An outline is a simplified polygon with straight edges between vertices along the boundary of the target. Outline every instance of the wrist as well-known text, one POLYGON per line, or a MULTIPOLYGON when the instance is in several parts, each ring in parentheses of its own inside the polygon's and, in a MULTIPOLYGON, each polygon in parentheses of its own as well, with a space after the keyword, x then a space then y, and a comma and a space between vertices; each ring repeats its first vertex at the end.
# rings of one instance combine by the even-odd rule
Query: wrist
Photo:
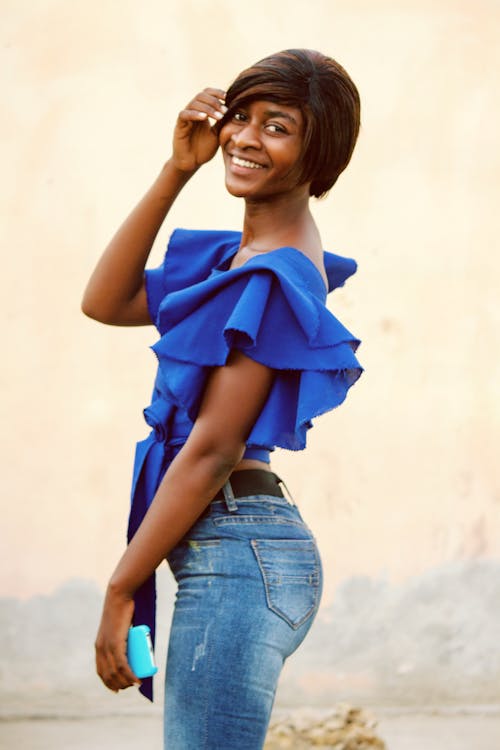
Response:
POLYGON ((115 574, 114 573, 108 584, 106 592, 106 598, 116 601, 124 601, 124 602, 133 600, 134 592, 126 583, 122 578, 115 574))
POLYGON ((163 166, 152 188, 152 192, 163 202, 171 204, 175 198, 193 175, 196 170, 189 171, 180 169, 171 157, 163 166))
POLYGON ((199 165, 194 167, 190 164, 185 163, 180 160, 176 159, 173 154, 165 163, 162 169, 162 173, 168 174, 182 184, 184 184, 196 173, 199 168, 199 165))

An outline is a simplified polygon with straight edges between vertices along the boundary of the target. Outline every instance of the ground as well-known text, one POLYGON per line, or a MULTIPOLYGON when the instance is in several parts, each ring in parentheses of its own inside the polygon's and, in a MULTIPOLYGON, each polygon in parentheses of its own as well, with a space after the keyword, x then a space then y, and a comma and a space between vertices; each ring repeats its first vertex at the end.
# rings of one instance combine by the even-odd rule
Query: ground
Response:
MULTIPOLYGON (((76 718, 49 718, 28 719, 18 718, 6 719, 0 723, 0 750, 7 750, 102 750, 135 750, 139 747, 146 747, 150 750, 161 750, 161 715, 156 713, 151 717, 139 716, 105 716, 86 719, 76 718)), ((475 707, 470 709, 436 710, 423 712, 391 709, 380 709, 372 711, 378 718, 377 734, 385 741, 388 750, 487 750, 498 750, 500 746, 500 711, 475 707)))

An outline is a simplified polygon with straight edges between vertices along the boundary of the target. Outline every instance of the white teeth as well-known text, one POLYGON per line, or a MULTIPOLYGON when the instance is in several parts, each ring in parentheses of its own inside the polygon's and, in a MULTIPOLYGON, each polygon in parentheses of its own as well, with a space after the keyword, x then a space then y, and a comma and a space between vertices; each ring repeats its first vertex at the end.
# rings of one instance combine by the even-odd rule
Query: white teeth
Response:
POLYGON ((249 161, 233 156, 232 158, 233 164, 244 167, 256 169, 263 168, 263 165, 258 164, 254 162, 249 161))

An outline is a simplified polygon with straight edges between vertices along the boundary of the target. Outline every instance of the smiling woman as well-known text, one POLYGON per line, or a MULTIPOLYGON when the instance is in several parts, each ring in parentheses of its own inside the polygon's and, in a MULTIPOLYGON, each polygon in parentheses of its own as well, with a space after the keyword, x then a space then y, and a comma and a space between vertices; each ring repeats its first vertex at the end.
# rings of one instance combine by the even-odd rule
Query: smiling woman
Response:
MULTIPOLYGON (((331 58, 308 50, 291 50, 273 55, 240 74, 227 92, 208 87, 194 97, 176 119, 172 154, 154 184, 111 240, 88 283, 82 306, 86 314, 102 322, 120 325, 155 324, 160 337, 153 347, 159 364, 151 403, 143 412, 152 433, 137 445, 127 548, 109 582, 96 644, 96 668, 105 685, 115 692, 140 682, 125 658, 130 623, 149 625, 154 640, 155 569, 166 558, 179 586, 170 637, 165 692, 165 747, 171 750, 236 748, 250 750, 262 749, 278 679, 285 659, 301 644, 313 621, 321 595, 321 565, 315 540, 294 502, 283 491, 284 482, 271 471, 270 454, 276 447, 302 451, 313 418, 339 405, 362 371, 355 354, 359 341, 326 309, 326 293, 343 284, 356 269, 356 262, 325 252, 309 206, 310 196, 324 195, 350 160, 359 128, 359 96, 347 73, 331 58), (144 270, 154 239, 178 194, 195 172, 215 155, 220 145, 224 160, 226 189, 246 202, 242 232, 175 230, 161 267, 144 270)), ((151 677, 142 681, 141 691, 152 699, 151 677)))
POLYGON ((221 125, 219 137, 226 168, 226 187, 232 195, 254 201, 263 199, 267 200, 279 193, 288 193, 290 198, 292 191, 302 193, 307 189, 305 185, 300 183, 300 171, 299 167, 303 141, 303 118, 300 110, 282 105, 279 109, 271 102, 254 100, 234 111, 221 125))
POLYGON ((228 90, 225 101, 230 114, 258 99, 282 106, 272 108, 290 114, 291 107, 300 113, 302 132, 301 182, 310 182, 310 195, 317 197, 325 194, 335 183, 338 177, 348 164, 355 146, 360 126, 360 101, 357 89, 344 68, 333 59, 313 50, 288 50, 266 58, 240 73, 228 90))

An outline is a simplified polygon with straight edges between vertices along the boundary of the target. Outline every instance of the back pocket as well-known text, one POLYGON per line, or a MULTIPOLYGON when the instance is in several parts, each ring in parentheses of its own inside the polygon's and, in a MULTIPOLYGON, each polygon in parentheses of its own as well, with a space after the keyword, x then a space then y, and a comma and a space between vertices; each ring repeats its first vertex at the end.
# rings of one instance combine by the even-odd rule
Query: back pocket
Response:
POLYGON ((311 540, 291 540, 281 539, 271 540, 255 539, 250 541, 263 578, 268 607, 286 621, 293 629, 297 629, 314 613, 318 606, 321 592, 321 566, 315 542, 311 540))

